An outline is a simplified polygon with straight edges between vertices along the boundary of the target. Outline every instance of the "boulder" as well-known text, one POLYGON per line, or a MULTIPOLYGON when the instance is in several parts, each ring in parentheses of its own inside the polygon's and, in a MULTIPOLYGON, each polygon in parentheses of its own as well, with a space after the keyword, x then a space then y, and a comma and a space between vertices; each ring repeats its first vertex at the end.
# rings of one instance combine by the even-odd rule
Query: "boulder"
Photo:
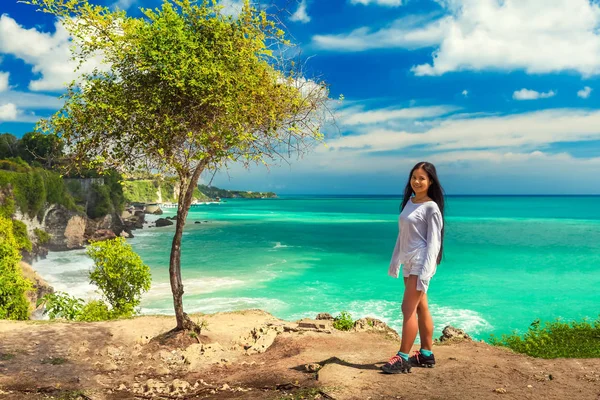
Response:
POLYGON ((327 313, 319 313, 316 317, 315 319, 318 320, 334 320, 334 318, 331 314, 327 313))
POLYGON ((117 236, 112 230, 108 229, 99 229, 98 231, 97 229, 89 239, 90 242, 101 241, 103 241, 113 239, 117 237, 117 236))
POLYGON ((165 218, 160 218, 155 222, 156 227, 161 227, 173 225, 175 224, 172 221, 165 218))
POLYGON ((447 326, 443 329, 442 336, 438 339, 442 342, 450 340, 456 340, 460 341, 465 340, 472 340, 470 336, 462 330, 451 326, 447 326))
POLYGON ((391 338, 399 341, 400 337, 396 331, 390 327, 384 322, 380 320, 370 317, 366 317, 355 321, 353 330, 358 332, 371 331, 383 333, 387 335, 391 338))

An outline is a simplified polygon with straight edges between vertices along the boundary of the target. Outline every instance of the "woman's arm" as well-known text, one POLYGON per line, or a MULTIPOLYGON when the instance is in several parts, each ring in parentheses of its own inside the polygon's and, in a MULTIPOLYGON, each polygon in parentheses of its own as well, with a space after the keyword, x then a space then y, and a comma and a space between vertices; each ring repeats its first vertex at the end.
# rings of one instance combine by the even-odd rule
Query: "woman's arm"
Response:
POLYGON ((443 225, 443 220, 440 212, 437 209, 430 212, 427 219, 427 246, 426 255, 423 268, 419 278, 427 284, 434 274, 437 266, 437 260, 441 246, 441 233, 443 225))

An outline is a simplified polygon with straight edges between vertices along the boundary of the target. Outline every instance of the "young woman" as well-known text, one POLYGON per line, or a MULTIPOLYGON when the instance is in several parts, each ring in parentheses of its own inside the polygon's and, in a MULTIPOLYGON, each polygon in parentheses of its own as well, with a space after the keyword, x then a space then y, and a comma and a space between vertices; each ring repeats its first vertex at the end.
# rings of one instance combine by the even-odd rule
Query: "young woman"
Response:
POLYGON ((401 263, 405 287, 402 305, 403 321, 401 346, 399 352, 382 367, 383 372, 391 374, 410 372, 411 367, 434 367, 435 359, 432 352, 433 336, 433 322, 428 307, 427 289, 431 280, 442 257, 444 229, 444 193, 433 164, 426 162, 420 162, 414 166, 410 173, 408 182, 405 188, 399 221, 400 232, 394 250, 388 273, 392 277, 398 278, 401 263), (418 331, 420 335, 421 349, 409 358, 409 353, 416 337, 418 331))

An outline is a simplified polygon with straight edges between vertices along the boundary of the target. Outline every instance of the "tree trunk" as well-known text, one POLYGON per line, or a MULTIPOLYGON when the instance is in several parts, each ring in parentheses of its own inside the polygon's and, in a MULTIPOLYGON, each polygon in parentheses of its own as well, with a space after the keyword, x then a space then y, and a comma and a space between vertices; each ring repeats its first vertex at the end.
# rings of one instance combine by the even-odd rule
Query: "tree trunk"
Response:
POLYGON ((184 293, 181 272, 181 241, 186 219, 188 215, 193 196, 193 192, 198 182, 200 176, 204 168, 203 164, 198 166, 189 179, 180 176, 180 192, 178 202, 178 207, 175 233, 172 244, 169 271, 171 287, 173 295, 175 315, 177 322, 176 330, 181 330, 186 329, 193 330, 194 324, 184 312, 183 307, 182 298, 184 293))

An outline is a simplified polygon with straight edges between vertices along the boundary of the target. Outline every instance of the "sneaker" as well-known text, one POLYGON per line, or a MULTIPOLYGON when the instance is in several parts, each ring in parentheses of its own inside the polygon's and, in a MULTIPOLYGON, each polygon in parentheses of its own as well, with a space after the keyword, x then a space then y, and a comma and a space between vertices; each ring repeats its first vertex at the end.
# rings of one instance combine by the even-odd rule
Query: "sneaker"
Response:
POLYGON ((429 368, 433 368, 435 364, 435 358, 433 354, 426 356, 419 351, 415 351, 414 355, 409 358, 408 362, 411 366, 418 367, 429 368))
POLYGON ((398 355, 394 355, 382 368, 382 371, 387 374, 409 373, 411 369, 411 366, 408 361, 398 355))

